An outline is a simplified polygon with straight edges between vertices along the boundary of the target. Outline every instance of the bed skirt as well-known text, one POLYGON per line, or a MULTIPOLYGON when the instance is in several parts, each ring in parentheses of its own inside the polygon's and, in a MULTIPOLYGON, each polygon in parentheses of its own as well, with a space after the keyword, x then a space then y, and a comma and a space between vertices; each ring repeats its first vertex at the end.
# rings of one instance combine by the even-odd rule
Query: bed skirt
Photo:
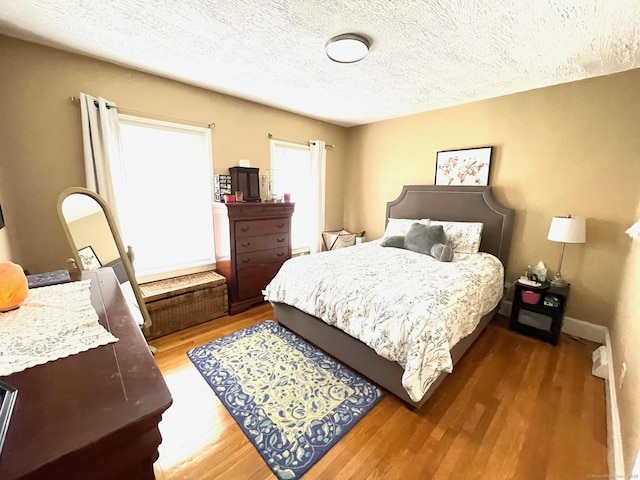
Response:
MULTIPOLYGON (((403 368, 397 363, 381 357, 371 348, 337 328, 327 324, 318 318, 307 314, 287 304, 273 302, 276 320, 281 324, 321 349, 343 363, 392 393, 411 406, 418 408, 422 406, 442 382, 448 373, 444 372, 439 376, 427 391, 420 401, 416 402, 412 401, 402 385, 403 368)), ((451 353, 454 366, 486 327, 494 316, 499 307, 483 316, 475 330, 452 348, 451 353)))

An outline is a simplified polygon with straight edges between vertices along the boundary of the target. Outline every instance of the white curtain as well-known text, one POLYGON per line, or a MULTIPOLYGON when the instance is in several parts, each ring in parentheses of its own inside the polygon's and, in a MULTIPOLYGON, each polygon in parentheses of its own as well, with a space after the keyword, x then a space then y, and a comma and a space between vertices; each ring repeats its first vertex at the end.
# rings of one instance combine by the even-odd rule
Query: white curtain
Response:
POLYGON ((80 92, 81 113, 86 181, 86 187, 102 196, 110 207, 118 222, 118 214, 116 200, 117 183, 121 177, 119 173, 121 152, 118 114, 114 103, 100 97, 96 98, 80 92))
POLYGON ((317 218, 313 230, 313 241, 310 246, 310 253, 316 253, 322 251, 322 233, 325 228, 325 195, 326 159, 325 142, 317 140, 310 141, 312 178, 317 179, 312 197, 314 203, 313 210, 317 212, 317 218))

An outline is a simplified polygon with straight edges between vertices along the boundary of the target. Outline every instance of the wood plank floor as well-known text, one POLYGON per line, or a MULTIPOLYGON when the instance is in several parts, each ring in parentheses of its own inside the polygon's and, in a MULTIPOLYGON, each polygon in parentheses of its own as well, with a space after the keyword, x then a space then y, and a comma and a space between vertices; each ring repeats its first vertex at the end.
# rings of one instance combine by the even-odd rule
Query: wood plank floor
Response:
MULTIPOLYGON (((305 475, 305 479, 332 479, 343 478, 366 479, 582 479, 608 473, 604 381, 591 375, 591 353, 598 345, 563 335, 558 347, 507 331, 505 318, 497 316, 422 409, 411 409, 389 393, 305 475)), ((155 469, 157 480, 252 479, 256 480, 276 478, 255 449, 186 356, 187 350, 273 316, 271 306, 264 304, 242 314, 224 317, 151 341, 158 350, 155 358, 172 393, 174 402, 160 424, 163 440, 155 469)))

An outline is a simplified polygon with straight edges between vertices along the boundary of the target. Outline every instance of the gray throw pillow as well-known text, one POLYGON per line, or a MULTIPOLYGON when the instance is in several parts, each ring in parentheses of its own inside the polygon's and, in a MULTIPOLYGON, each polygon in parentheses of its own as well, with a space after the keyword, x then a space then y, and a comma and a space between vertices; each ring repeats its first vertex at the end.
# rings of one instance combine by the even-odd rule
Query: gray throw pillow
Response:
POLYGON ((434 245, 438 243, 442 244, 446 244, 446 238, 443 227, 442 225, 434 226, 429 226, 418 223, 414 223, 405 236, 404 243, 404 248, 410 250, 427 255, 431 255, 431 250, 434 245))
POLYGON ((431 249, 430 255, 436 259, 442 262, 451 262, 453 258, 453 250, 451 246, 440 243, 435 243, 431 249))
POLYGON ((381 244, 383 247, 387 247, 404 248, 404 244, 405 238, 406 237, 399 235, 395 236, 391 236, 383 238, 381 244))

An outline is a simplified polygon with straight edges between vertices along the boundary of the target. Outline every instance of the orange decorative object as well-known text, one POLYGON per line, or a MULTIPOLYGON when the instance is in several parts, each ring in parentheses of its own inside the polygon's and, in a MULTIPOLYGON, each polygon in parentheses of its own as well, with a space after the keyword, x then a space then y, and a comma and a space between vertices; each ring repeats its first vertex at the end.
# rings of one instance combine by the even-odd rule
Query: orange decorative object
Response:
POLYGON ((21 303, 25 300, 28 294, 28 282, 23 270, 20 266, 11 262, 0 262, 0 312, 12 310, 19 307, 21 303))

